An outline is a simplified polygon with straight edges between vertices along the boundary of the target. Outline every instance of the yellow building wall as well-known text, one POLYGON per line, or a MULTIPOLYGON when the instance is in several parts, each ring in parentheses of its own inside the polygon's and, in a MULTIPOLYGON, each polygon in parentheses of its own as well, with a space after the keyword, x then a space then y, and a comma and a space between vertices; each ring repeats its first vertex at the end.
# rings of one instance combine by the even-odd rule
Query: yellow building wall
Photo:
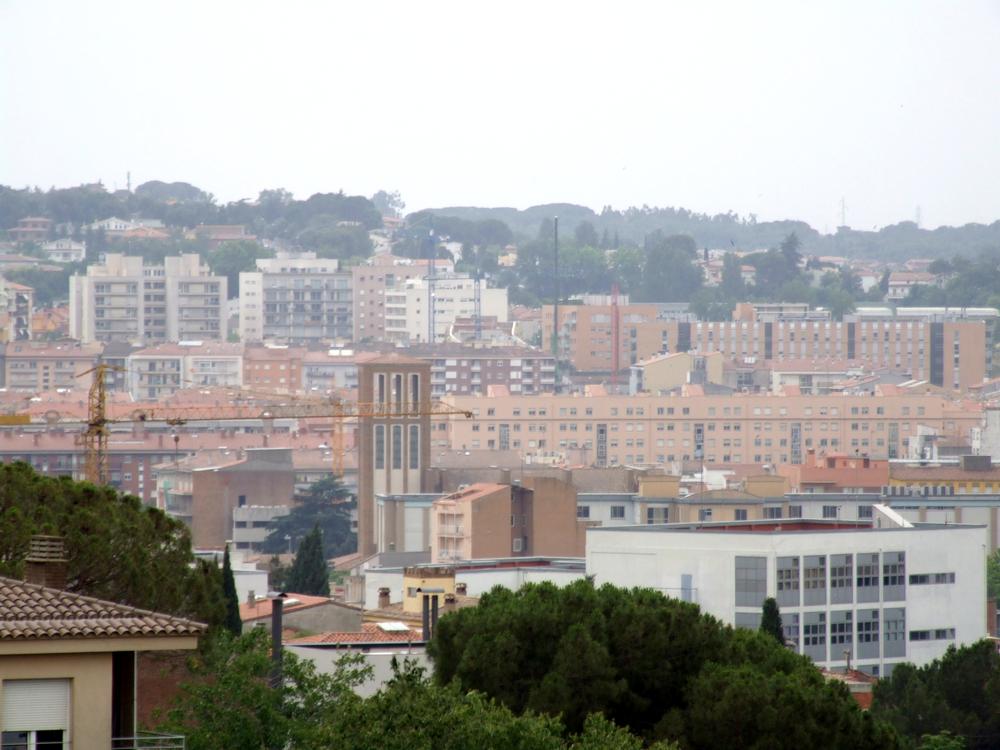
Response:
POLYGON ((70 742, 73 748, 110 748, 112 723, 112 652, 94 654, 22 655, 0 657, 0 692, 3 680, 28 679, 71 679, 70 742))
POLYGON ((439 610, 443 606, 445 594, 455 594, 455 580, 453 571, 444 571, 439 575, 435 575, 431 569, 417 568, 413 574, 404 572, 403 587, 403 609, 405 613, 418 615, 422 614, 422 594, 415 592, 419 588, 441 588, 445 591, 439 595, 439 610))

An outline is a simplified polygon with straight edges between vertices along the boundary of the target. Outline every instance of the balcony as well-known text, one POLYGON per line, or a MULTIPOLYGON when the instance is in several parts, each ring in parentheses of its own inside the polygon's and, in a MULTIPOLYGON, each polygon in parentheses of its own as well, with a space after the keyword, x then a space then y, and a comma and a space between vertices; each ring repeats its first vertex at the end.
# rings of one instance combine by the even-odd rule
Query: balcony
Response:
POLYGON ((462 525, 448 524, 443 524, 438 526, 438 535, 444 537, 465 537, 464 527, 462 525))
POLYGON ((147 732, 141 732, 133 737, 121 737, 112 739, 111 750, 185 750, 186 746, 185 737, 180 735, 164 735, 147 732))

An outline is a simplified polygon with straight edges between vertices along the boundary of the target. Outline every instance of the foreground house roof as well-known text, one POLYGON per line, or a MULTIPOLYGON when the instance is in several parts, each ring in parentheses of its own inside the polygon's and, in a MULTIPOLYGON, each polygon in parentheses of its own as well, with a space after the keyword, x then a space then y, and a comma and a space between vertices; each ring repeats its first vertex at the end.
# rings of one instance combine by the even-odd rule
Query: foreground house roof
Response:
POLYGON ((29 641, 63 639, 142 637, 199 636, 206 630, 206 626, 197 622, 7 578, 0 577, 0 641, 29 641))

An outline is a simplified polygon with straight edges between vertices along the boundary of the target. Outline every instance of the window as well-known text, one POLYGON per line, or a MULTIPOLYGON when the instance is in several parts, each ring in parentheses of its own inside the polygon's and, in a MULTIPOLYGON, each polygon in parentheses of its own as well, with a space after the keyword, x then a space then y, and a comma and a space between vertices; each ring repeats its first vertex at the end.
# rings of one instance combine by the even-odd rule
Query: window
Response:
POLYGON ((807 556, 804 558, 803 573, 804 605, 826 604, 826 556, 807 556))
POLYGON ((747 521, 747 510, 738 508, 734 510, 734 520, 739 521, 747 521))
POLYGON ((955 572, 947 573, 921 574, 913 574, 909 575, 909 585, 915 585, 944 584, 955 583, 955 572))
POLYGON ((780 520, 782 517, 782 507, 764 507, 764 518, 770 520, 780 520))
POLYGON ((822 511, 822 515, 824 519, 837 519, 839 516, 839 506, 828 505, 824 505, 822 511))
POLYGON ((857 556, 856 582, 858 602, 879 602, 879 553, 864 553, 857 556))
POLYGON ((802 505, 790 505, 788 509, 788 518, 802 518, 802 505))
POLYGON ((625 518, 625 505, 612 505, 610 511, 611 511, 610 515, 611 519, 616 520, 621 520, 625 518))
POLYGON ((415 470, 420 468, 420 430, 419 425, 409 425, 409 439, 408 443, 409 457, 409 469, 415 470))
POLYGON ((800 616, 798 613, 782 614, 782 629, 786 645, 790 645, 796 652, 800 651, 799 635, 800 637, 800 616))
POLYGON ((848 604, 853 602, 853 556, 848 554, 830 556, 830 604, 848 604))
POLYGON ((375 425, 375 444, 374 448, 375 454, 374 459, 376 469, 385 469, 385 425, 375 425))
POLYGON ((766 557, 759 557, 736 556, 735 561, 735 586, 736 606, 743 606, 760 607, 766 596, 766 557))
POLYGON ((956 632, 954 628, 939 629, 915 631, 909 631, 909 641, 947 640, 954 640, 956 636, 956 632))
POLYGON ((392 425, 392 468, 395 470, 402 469, 402 425, 392 425))
POLYGON ((859 505, 857 509, 857 515, 859 520, 869 520, 873 518, 873 510, 871 505, 859 505))
POLYGON ((857 636, 857 658, 879 658, 879 609, 859 610, 856 630, 857 636))
POLYGON ((699 510, 699 522, 705 522, 712 520, 712 508, 703 508, 699 510))
POLYGON ((2 696, 2 747, 20 750, 58 750, 69 746, 70 679, 26 679, 22 680, 3 680, 2 696))
POLYGON ((827 649, 826 612, 805 612, 803 616, 803 653, 815 661, 827 661, 827 649))
POLYGON ((738 628, 742 628, 752 630, 759 630, 761 619, 761 613, 745 613, 737 612, 735 615, 734 625, 738 628))
POLYGON ((900 601, 905 599, 905 552, 888 552, 883 555, 883 601, 900 601))
POLYGON ((883 654, 884 658, 895 657, 902 657, 906 656, 905 649, 906 632, 905 627, 905 608, 886 608, 884 611, 883 644, 883 654))
POLYGON ((777 601, 780 606, 800 606, 800 570, 799 557, 777 557, 777 601))
POLYGON ((585 519, 589 519, 590 515, 590 510, 589 506, 583 505, 577 505, 577 518, 585 519))
POLYGON ((830 660, 839 660, 845 658, 844 652, 848 650, 853 656, 854 648, 854 635, 853 614, 849 609, 830 612, 830 643, 831 647, 830 660))

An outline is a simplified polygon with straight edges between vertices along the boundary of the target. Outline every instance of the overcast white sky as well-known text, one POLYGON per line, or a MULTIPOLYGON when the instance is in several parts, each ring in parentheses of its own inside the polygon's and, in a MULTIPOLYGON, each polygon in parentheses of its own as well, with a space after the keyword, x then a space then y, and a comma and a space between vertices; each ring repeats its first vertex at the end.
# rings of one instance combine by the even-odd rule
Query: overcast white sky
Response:
POLYGON ((841 196, 846 200, 848 225, 864 229, 913 218, 919 205, 925 226, 1000 219, 1000 2, 889 2, 493 2, 139 2, 0 0, 0 184, 65 186, 101 179, 110 187, 154 179, 189 181, 225 200, 256 196, 262 188, 285 187, 301 198, 319 190, 369 194, 381 188, 401 190, 409 210, 441 205, 529 205, 563 200, 592 206, 673 205, 705 212, 756 213, 760 219, 800 218, 831 232, 839 222, 841 196))

